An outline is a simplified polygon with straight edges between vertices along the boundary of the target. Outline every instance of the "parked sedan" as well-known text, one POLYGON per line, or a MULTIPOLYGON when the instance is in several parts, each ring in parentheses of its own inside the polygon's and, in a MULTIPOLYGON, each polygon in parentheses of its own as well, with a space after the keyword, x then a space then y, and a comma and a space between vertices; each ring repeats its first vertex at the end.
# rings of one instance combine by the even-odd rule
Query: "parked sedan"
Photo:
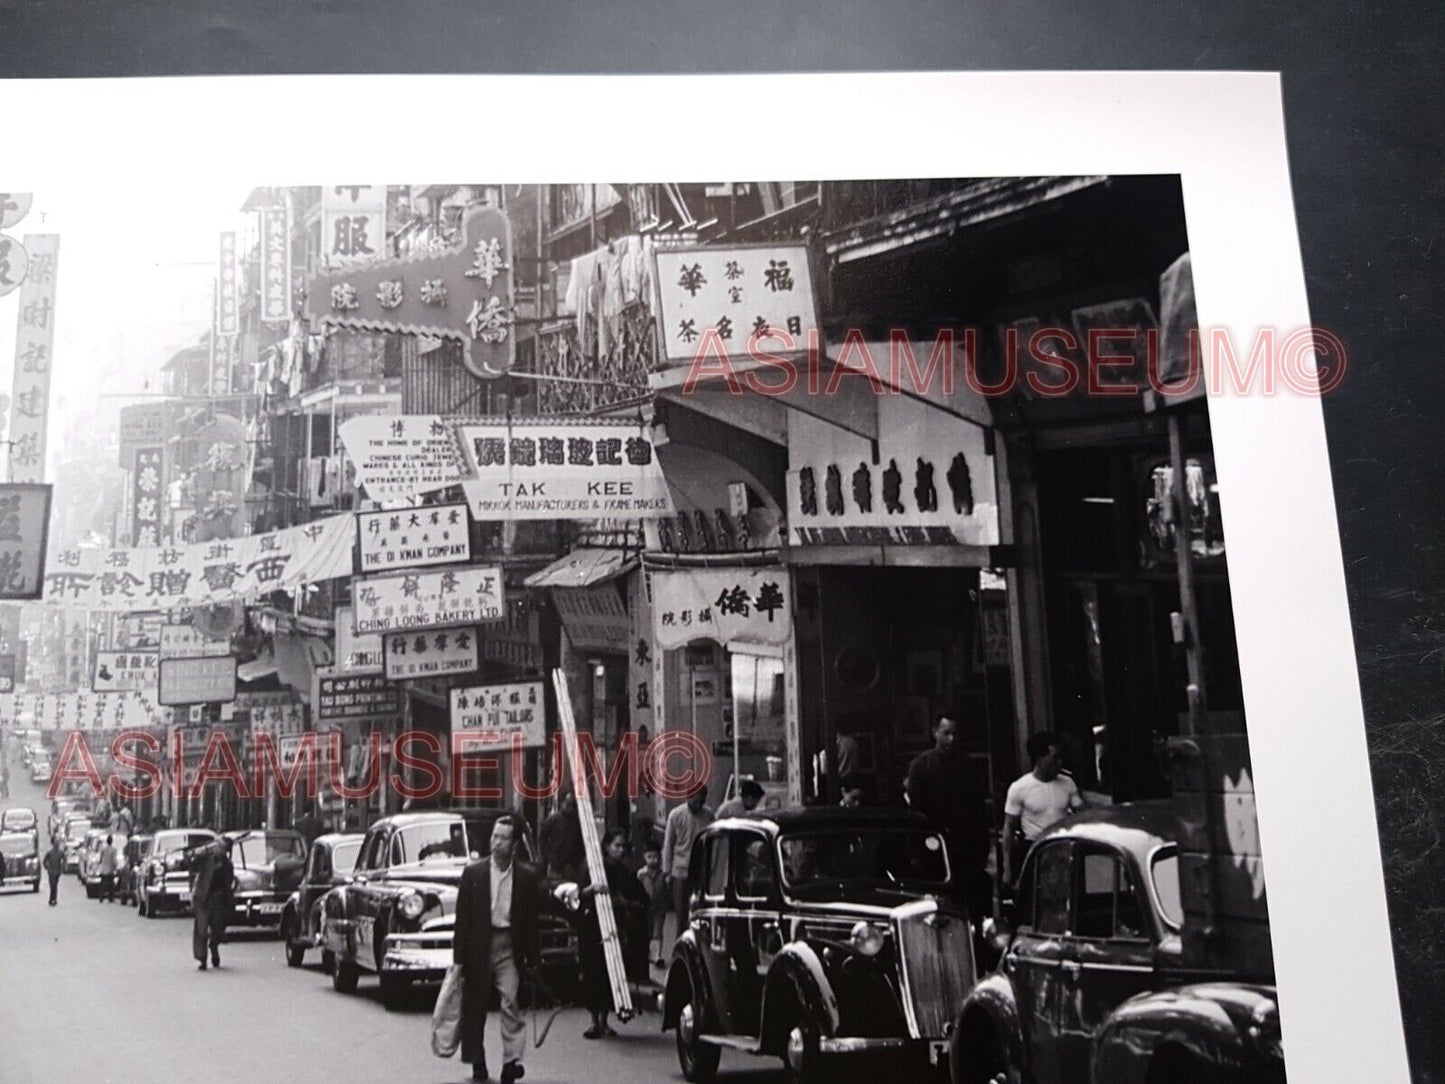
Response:
MULTIPOLYGON (((347 882, 355 866, 363 838, 362 834, 326 834, 315 839, 311 845, 301 882, 287 900, 281 916, 281 934, 286 944, 285 958, 289 967, 300 967, 308 950, 321 945, 322 899, 332 888, 347 882)), ((328 971, 334 966, 334 959, 328 962, 328 971)))
POLYGON ((223 835, 231 844, 230 856, 235 872, 233 895, 234 904, 230 924, 240 926, 280 926, 287 900, 301 879, 306 853, 305 839, 297 832, 288 830, 252 830, 227 832, 223 835))
POLYGON ((136 898, 140 917, 153 918, 168 909, 189 910, 191 904, 189 878, 191 862, 195 852, 215 841, 216 835, 208 829, 165 829, 155 833, 143 869, 138 872, 136 898))
POLYGON ((699 835, 691 855, 691 922, 675 943, 663 1000, 663 1028, 675 1030, 679 1062, 686 1081, 703 1082, 714 1078, 723 1048, 781 1058, 795 1080, 822 1080, 838 1058, 872 1054, 898 1060, 917 1072, 941 1062, 953 1013, 974 982, 973 931, 955 887, 942 833, 919 815, 889 809, 786 809, 716 822, 699 835))
POLYGON ((1183 913, 1175 810, 1169 802, 1147 802, 1089 811, 1064 820, 1041 835, 1028 855, 1019 882, 1011 932, 998 971, 981 981, 964 1001, 953 1035, 950 1064, 954 1084, 1147 1084, 1202 1081, 1216 1084, 1284 1084, 1277 998, 1265 959, 1261 975, 1202 974, 1183 959, 1183 913))
POLYGON ((152 836, 148 834, 131 835, 125 842, 121 867, 117 874, 117 895, 122 903, 133 904, 137 901, 137 874, 142 869, 150 851, 152 836))
POLYGON ((60 829, 59 837, 63 851, 65 872, 78 872, 81 852, 86 836, 92 829, 92 824, 88 817, 81 814, 72 813, 67 815, 60 829))
POLYGON ((0 833, 0 855, 3 859, 3 876, 0 880, 0 886, 21 885, 29 884, 32 892, 39 892, 41 873, 38 839, 38 833, 34 829, 0 833))
POLYGON ((85 888, 87 898, 98 899, 102 890, 100 866, 100 856, 107 839, 111 839, 117 851, 115 882, 118 886, 125 858, 125 851, 128 838, 124 833, 106 828, 92 828, 87 834, 81 853, 79 876, 85 888))

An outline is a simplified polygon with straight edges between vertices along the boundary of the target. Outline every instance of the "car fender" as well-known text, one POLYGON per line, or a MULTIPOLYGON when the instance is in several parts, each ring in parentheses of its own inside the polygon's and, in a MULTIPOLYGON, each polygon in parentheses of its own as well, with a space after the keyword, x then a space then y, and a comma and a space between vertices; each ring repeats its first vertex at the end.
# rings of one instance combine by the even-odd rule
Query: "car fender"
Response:
POLYGON ((822 960, 809 944, 799 941, 787 944, 772 962, 765 979, 761 1011, 761 1047, 766 1052, 782 1054, 800 1012, 818 1037, 836 1036, 839 1027, 840 1015, 837 999, 822 960))
POLYGON ((323 899, 322 916, 322 939, 324 948, 339 958, 352 959, 354 955, 354 932, 357 926, 350 914, 351 904, 346 886, 331 890, 323 899))
POLYGON ((717 1008, 694 931, 688 929, 676 940, 664 990, 662 1031, 676 1027, 681 1010, 684 983, 692 990, 698 1018, 710 1027, 718 1020, 717 1008))
POLYGON ((1260 1058, 1247 1034, 1253 1010, 1275 999, 1272 988, 1240 983, 1204 983, 1139 995, 1121 1004, 1108 1018, 1093 1040, 1092 1079, 1109 1084, 1146 1084, 1155 1058, 1181 1056, 1231 1072, 1243 1072, 1260 1058))
POLYGON ((1021 1021, 1012 982, 1007 976, 996 972, 979 981, 967 995, 955 1021, 949 1048, 949 1063, 952 1079, 956 1081, 983 1033, 990 1033, 996 1037, 1011 1074, 1010 1079, 1026 1080, 1028 1068, 1021 1021))

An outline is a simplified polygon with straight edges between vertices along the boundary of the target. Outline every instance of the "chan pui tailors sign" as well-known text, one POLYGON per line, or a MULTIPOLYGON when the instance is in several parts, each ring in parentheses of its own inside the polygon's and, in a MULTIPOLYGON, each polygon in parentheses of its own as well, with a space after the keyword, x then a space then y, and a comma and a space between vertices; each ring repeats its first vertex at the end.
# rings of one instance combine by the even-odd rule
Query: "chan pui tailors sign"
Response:
POLYGON ((466 741, 461 752, 509 751, 515 747, 526 749, 545 745, 545 705, 541 681, 455 688, 449 690, 451 734, 465 733, 476 737, 466 741))
POLYGON ((468 625, 502 620, 505 598, 502 569, 498 566, 464 566, 352 580, 352 600, 356 634, 365 634, 452 625, 468 625))
POLYGON ((469 628, 440 629, 389 633, 383 636, 386 679, 392 681, 438 677, 447 675, 475 673, 480 665, 476 630, 469 628))
POLYGON ((465 503, 386 511, 357 512, 359 571, 364 574, 407 568, 452 564, 469 561, 471 557, 469 519, 465 503))
POLYGON ((674 649, 699 639, 713 639, 723 644, 734 643, 781 645, 788 643, 792 629, 792 587, 788 571, 780 566, 664 570, 650 573, 654 636, 660 648, 674 649))
POLYGON ((643 519, 672 514, 672 501, 653 445, 650 429, 633 421, 570 423, 557 418, 459 426, 458 435, 468 470, 474 477, 462 483, 473 515, 477 520, 607 519, 643 519))

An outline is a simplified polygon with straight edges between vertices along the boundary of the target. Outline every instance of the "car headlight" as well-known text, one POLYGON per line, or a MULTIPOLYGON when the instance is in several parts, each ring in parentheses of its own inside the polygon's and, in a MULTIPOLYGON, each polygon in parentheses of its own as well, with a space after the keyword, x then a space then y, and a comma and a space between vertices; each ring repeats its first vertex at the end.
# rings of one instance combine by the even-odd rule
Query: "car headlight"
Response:
POLYGON ((871 957, 877 955, 882 949, 884 942, 884 935, 882 930, 876 925, 867 921, 860 921, 852 927, 850 942, 853 948, 862 955, 871 957))
POLYGON ((1283 1059, 1282 1038, 1277 1003, 1271 999, 1265 999, 1258 1004, 1252 1012, 1247 1034, 1258 1051, 1272 1058, 1283 1059))
POLYGON ((419 892, 412 890, 405 894, 400 900, 398 905, 402 915, 409 919, 414 920, 420 916, 425 908, 425 901, 419 892))

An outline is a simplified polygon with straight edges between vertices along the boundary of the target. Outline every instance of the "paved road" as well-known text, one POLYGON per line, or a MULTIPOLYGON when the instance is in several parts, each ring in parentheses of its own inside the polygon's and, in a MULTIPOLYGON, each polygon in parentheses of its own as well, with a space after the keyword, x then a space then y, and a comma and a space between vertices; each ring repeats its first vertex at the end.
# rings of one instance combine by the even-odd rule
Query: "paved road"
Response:
MULTIPOLYGON (((198 1084, 245 1081, 398 1081, 436 1084, 469 1078, 465 1064, 437 1059, 429 1052, 429 999, 422 998, 402 1012, 387 1012, 379 1001, 374 978, 364 977, 356 995, 337 994, 312 953, 301 971, 287 968, 278 940, 243 932, 222 948, 222 969, 199 973, 190 955, 190 920, 186 917, 140 920, 134 908, 88 900, 73 874, 64 877, 58 907, 48 908, 46 891, 0 890, 0 1080, 7 1084, 66 1081, 106 1084, 158 1081, 198 1084)), ((526 1084, 579 1081, 680 1081, 671 1034, 660 1034, 655 1012, 621 1027, 618 1039, 589 1042, 580 1038, 588 1019, 575 1008, 560 1015, 541 1049, 528 1051, 526 1084)), ((723 1075, 738 1084, 777 1084, 777 1062, 724 1054, 723 1075)), ((48 805, 12 756, 12 797, 0 805, 28 805, 44 818, 48 805)), ((501 1065, 495 1022, 489 1024, 489 1059, 494 1075, 501 1065)))

